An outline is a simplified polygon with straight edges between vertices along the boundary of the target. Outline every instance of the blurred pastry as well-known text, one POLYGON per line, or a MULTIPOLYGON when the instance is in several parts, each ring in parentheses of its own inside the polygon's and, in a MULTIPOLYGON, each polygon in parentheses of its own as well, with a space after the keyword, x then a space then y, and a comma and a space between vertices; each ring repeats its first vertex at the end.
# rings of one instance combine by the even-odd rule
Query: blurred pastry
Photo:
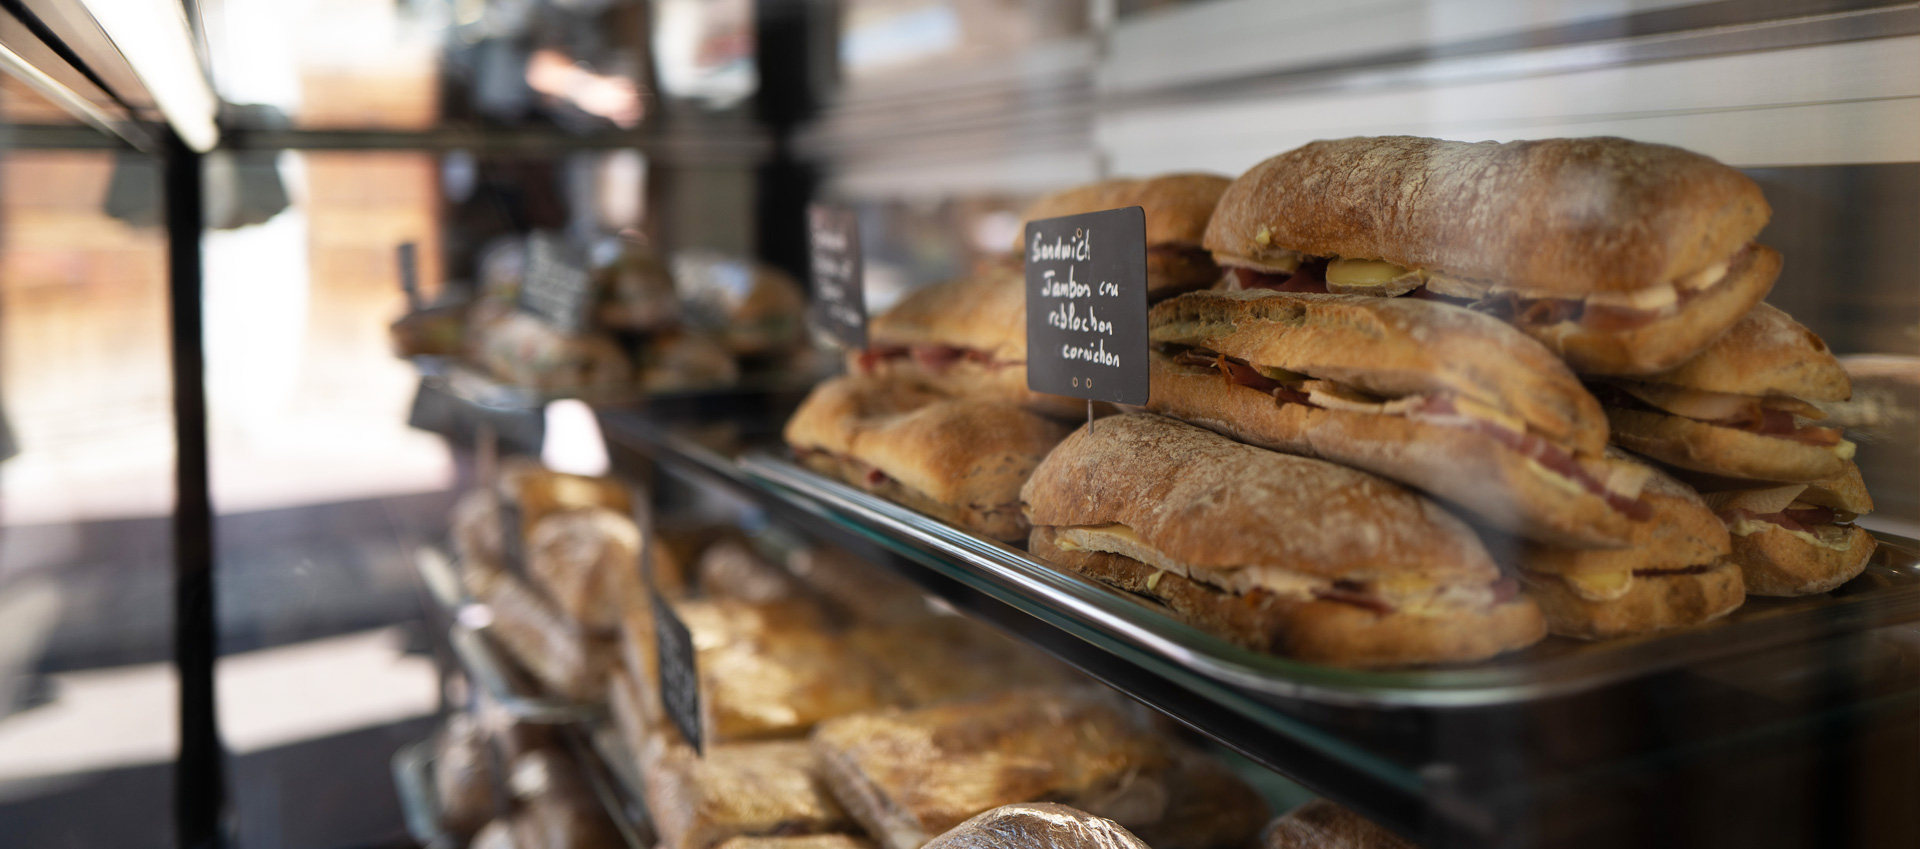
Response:
POLYGON ((784 437, 809 467, 954 525, 1003 541, 1023 540, 1030 528, 1020 509, 1019 487, 1070 427, 1008 403, 945 399, 927 387, 901 379, 842 377, 818 385, 785 425, 784 437))
POLYGON ((506 802, 495 794, 495 782, 501 778, 491 773, 486 738, 475 718, 464 712, 456 712, 449 716, 436 741, 433 769, 435 788, 439 801, 442 826, 452 833, 463 836, 476 834, 506 802))
POLYGON ((590 265, 589 273, 600 299, 593 315, 600 326, 620 330, 651 331, 670 327, 680 322, 680 304, 671 273, 666 265, 651 248, 634 239, 616 238, 596 246, 596 261, 590 265))
POLYGON ((1147 844, 1118 824, 1063 805, 1042 802, 1007 805, 981 813, 928 842, 923 849, 1028 849, 1033 846, 1051 849, 1148 849, 1147 844))
POLYGON ((702 757, 670 730, 660 730, 650 737, 641 763, 646 804, 664 849, 707 849, 739 836, 784 836, 843 833, 852 830, 853 824, 820 778, 815 757, 804 740, 708 745, 702 757))
POLYGON ((1314 799, 1279 818, 1269 826, 1262 839, 1263 849, 1416 849, 1415 845, 1352 811, 1326 799, 1314 799))
POLYGON ((1115 821, 1145 837, 1142 829, 1178 822, 1186 833, 1163 835, 1167 849, 1205 849, 1242 846, 1251 839, 1266 816, 1264 804, 1252 790, 1222 770, 1189 770, 1186 754, 1176 744, 1151 732, 1115 699, 1091 690, 1015 690, 983 698, 908 711, 890 710, 847 717, 822 724, 811 738, 828 784, 856 820, 887 849, 914 849, 979 813, 1007 804, 1053 798, 1115 821), (1192 817, 1179 808, 1207 796, 1213 817, 1192 817))
POLYGON ((610 631, 620 624, 622 596, 619 583, 630 575, 638 580, 640 535, 631 518, 600 506, 551 512, 534 524, 526 545, 528 574, 560 611, 587 630, 610 631))
POLYGON ((730 387, 739 382, 739 367, 732 352, 706 332, 690 329, 678 329, 655 333, 643 342, 637 356, 640 386, 650 394, 730 387))
POLYGON ((598 333, 568 334, 535 316, 509 305, 487 303, 476 307, 467 340, 468 357, 502 382, 525 388, 548 391, 617 390, 630 383, 632 371, 628 357, 611 337, 598 333))
POLYGON ((595 701, 604 694, 606 675, 615 661, 617 649, 613 638, 589 631, 559 611, 541 595, 514 576, 504 574, 494 581, 490 591, 483 599, 492 613, 492 622, 485 631, 530 674, 553 692, 577 701, 595 701))
POLYGON ((702 736, 708 744, 740 740, 798 736, 824 720, 885 705, 880 685, 870 668, 853 656, 841 638, 828 632, 818 608, 808 603, 791 601, 755 604, 723 599, 676 601, 673 608, 688 629, 697 652, 702 736))
POLYGON ((890 702, 908 706, 926 706, 1007 689, 1067 684, 1076 678, 1070 670, 976 622, 957 616, 923 616, 903 622, 856 627, 844 637, 851 650, 876 670, 890 702))

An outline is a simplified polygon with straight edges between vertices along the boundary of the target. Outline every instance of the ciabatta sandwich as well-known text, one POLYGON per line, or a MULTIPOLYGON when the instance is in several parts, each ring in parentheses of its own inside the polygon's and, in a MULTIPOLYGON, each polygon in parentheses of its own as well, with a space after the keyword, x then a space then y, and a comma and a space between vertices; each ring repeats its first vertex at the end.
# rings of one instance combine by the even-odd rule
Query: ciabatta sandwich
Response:
POLYGON ((1245 291, 1191 293, 1155 306, 1150 313, 1152 390, 1148 408, 1267 448, 1341 462, 1424 490, 1478 515, 1488 524, 1537 540, 1578 547, 1616 547, 1626 544, 1647 508, 1637 500, 1645 468, 1606 459, 1607 423, 1598 405, 1568 368, 1540 344, 1492 317, 1438 302, 1358 296, 1245 291))
POLYGON ((1327 462, 1268 451, 1160 416, 1135 414, 1105 418, 1070 435, 1035 471, 1020 495, 1033 527, 1029 548, 1035 556, 1126 591, 1157 599, 1189 623, 1251 648, 1341 666, 1375 667, 1481 659, 1532 644, 1546 632, 1538 610, 1503 576, 1471 529, 1433 501, 1373 475, 1327 462))
POLYGON ((1546 344, 1582 374, 1642 374, 1671 368, 1709 344, 1765 296, 1781 267, 1778 253, 1753 242, 1772 212, 1757 185, 1732 167, 1678 148, 1614 138, 1468 143, 1402 136, 1316 141, 1258 164, 1229 186, 1211 220, 1204 243, 1237 287, 1442 298, 1494 313, 1546 344))
POLYGON ((1020 405, 1037 412, 1064 417, 1084 416, 1085 400, 1034 392, 1028 388, 1024 281, 1018 268, 993 270, 977 276, 924 287, 912 293, 888 311, 873 318, 868 327, 869 347, 850 358, 849 373, 910 380, 923 383, 951 396, 1020 405))
POLYGON ((1067 426, 1011 404, 947 398, 925 386, 907 381, 865 377, 841 377, 818 384, 786 424, 785 438, 809 467, 953 524, 1006 542, 1025 539, 1029 527, 1019 508, 1018 493, 1027 476, 1068 430, 1067 426))
POLYGON ((1849 461, 1841 476, 1809 484, 1792 484, 1756 489, 1704 493, 1708 504, 1715 508, 1732 536, 1732 558, 1744 572, 1748 594, 1767 596, 1796 596, 1827 592, 1860 574, 1878 545, 1871 533, 1853 524, 1855 519, 1874 510, 1857 467, 1849 461))
POLYGON ((1760 303, 1711 346, 1673 370, 1650 375, 1595 381, 1595 392, 1607 410, 1616 444, 1678 468, 1733 479, 1805 483, 1841 476, 1856 448, 1839 430, 1814 423, 1826 416, 1813 402, 1843 401, 1851 396, 1850 378, 1821 339, 1781 310, 1760 303))
POLYGON ((1726 529, 1712 511, 1689 486, 1651 468, 1643 496, 1652 507, 1652 519, 1638 526, 1631 547, 1617 550, 1573 550, 1533 544, 1520 546, 1518 566, 1529 595, 1540 605, 1552 633, 1584 639, 1602 639, 1702 623, 1730 613, 1745 601, 1741 570, 1727 559, 1731 546, 1726 529))
MULTIPOLYGON (((1140 205, 1144 212, 1147 255, 1147 295, 1150 301, 1213 285, 1219 280, 1220 270, 1202 244, 1207 224, 1230 179, 1214 174, 1190 173, 1165 175, 1147 179, 1109 179, 1044 196, 1025 212, 1023 222, 1140 205)), ((1014 252, 1023 254, 1028 246, 1019 244, 1014 252)))

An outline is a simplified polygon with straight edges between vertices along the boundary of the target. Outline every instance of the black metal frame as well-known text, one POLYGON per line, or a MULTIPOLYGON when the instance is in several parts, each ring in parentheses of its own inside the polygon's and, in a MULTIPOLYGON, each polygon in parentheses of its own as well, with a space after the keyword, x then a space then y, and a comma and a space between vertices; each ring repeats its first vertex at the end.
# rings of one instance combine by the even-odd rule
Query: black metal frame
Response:
POLYGON ((219 739, 214 682, 217 642, 215 607, 213 517, 210 494, 202 296, 203 285, 201 243, 204 203, 200 156, 168 131, 163 156, 168 263, 172 394, 176 448, 176 501, 174 515, 174 657, 179 679, 179 751, 175 766, 174 801, 176 845, 193 849, 223 845, 222 822, 226 802, 224 753, 219 739))

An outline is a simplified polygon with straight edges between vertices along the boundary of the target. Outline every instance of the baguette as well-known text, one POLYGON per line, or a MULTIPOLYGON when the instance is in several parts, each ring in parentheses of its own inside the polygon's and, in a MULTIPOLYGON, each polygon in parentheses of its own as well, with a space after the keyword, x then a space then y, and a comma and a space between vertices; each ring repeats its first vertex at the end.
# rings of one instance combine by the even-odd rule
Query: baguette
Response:
POLYGON ((1327 664, 1374 667, 1480 659, 1531 644, 1544 636, 1545 626, 1533 604, 1516 594, 1472 531, 1443 508, 1400 486, 1354 469, 1250 446, 1162 417, 1136 414, 1113 417, 1070 435, 1036 471, 1021 494, 1035 529, 1029 544, 1034 555, 1126 590, 1158 598, 1189 622, 1249 647, 1327 664))
POLYGON ((1848 461, 1841 476, 1811 484, 1706 493, 1706 497, 1732 535, 1732 560, 1741 568, 1749 594, 1767 596, 1798 596, 1828 592, 1861 574, 1878 545, 1874 536, 1852 522, 1874 508, 1856 465, 1848 461))
POLYGON ((1415 299, 1245 291, 1193 293, 1156 306, 1150 314, 1152 394, 1147 408, 1268 448, 1344 463, 1424 490, 1475 514, 1490 525, 1540 541, 1579 547, 1625 546, 1645 507, 1637 502, 1640 473, 1603 457, 1608 425, 1598 405, 1573 374, 1546 349, 1496 319, 1450 305, 1415 299))
POLYGON ((1631 547, 1613 551, 1573 550, 1535 544, 1521 546, 1519 570, 1531 596, 1538 602, 1553 633, 1583 639, 1603 639, 1702 623, 1726 615, 1741 605, 1745 597, 1740 569, 1726 559, 1732 548, 1726 528, 1696 493, 1681 482, 1657 471, 1652 472, 1643 494, 1653 509, 1652 519, 1638 527, 1631 547))
POLYGON ((1306 284, 1289 278, 1302 269, 1325 274, 1323 289, 1393 296, 1420 290, 1497 312, 1562 356, 1582 374, 1641 374, 1672 368, 1717 338, 1767 293, 1779 271, 1779 254, 1752 243, 1772 213, 1757 185, 1735 169, 1684 149, 1614 138, 1468 143, 1402 136, 1320 140, 1261 162, 1227 188, 1211 221, 1203 243, 1241 286, 1306 284))
POLYGON ((848 373, 920 382, 948 396, 1019 405, 1042 414, 1066 418, 1084 415, 1086 401, 1031 391, 1027 384, 1026 309, 1024 282, 1018 267, 921 288, 869 323, 869 348, 850 357, 848 373))
POLYGON ((1067 426, 1007 403, 944 399, 926 387, 903 381, 844 376, 818 385, 785 426, 785 438, 809 467, 963 528, 1003 541, 1023 540, 1029 527, 1018 506, 1019 487, 1048 451, 1067 433, 1067 426))
POLYGON ((1816 425, 1826 414, 1812 402, 1839 402, 1851 397, 1851 380, 1821 339, 1782 311, 1763 303, 1754 307, 1730 331, 1700 353, 1670 371, 1638 377, 1596 380, 1596 392, 1606 409, 1617 444, 1680 469, 1734 479, 1804 483, 1842 476, 1856 448, 1838 429, 1816 425))

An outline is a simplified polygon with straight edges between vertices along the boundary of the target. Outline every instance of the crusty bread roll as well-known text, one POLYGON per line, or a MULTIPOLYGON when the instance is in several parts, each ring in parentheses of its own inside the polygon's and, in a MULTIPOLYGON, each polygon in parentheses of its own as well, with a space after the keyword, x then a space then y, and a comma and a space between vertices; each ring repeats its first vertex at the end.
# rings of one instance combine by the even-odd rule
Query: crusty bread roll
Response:
MULTIPOLYGON (((1745 597, 1739 569, 1725 559, 1732 547, 1725 528, 1713 512, 1689 486, 1653 470, 1642 495, 1652 507, 1652 519, 1636 527, 1631 547, 1618 550, 1573 550, 1535 544, 1522 546, 1518 553, 1521 574, 1531 596, 1541 605, 1552 633, 1584 639, 1601 639, 1701 623, 1724 615, 1739 607, 1745 597)), ((1626 463, 1624 453, 1614 453, 1626 463)))
POLYGON ((1025 290, 1018 267, 997 270, 916 290, 886 312, 873 317, 868 328, 869 348, 850 357, 848 373, 919 381, 949 396, 1016 404, 1044 414, 1062 417, 1084 416, 1085 400, 1034 392, 1027 386, 1025 290))
POLYGON ((1772 214, 1757 185, 1734 168, 1678 148, 1614 138, 1468 143, 1402 136, 1318 141, 1271 158, 1245 173, 1222 195, 1204 241, 1222 267, 1291 272, 1306 258, 1379 262, 1395 272, 1379 276, 1383 294, 1399 294, 1423 286, 1434 293, 1483 303, 1512 302, 1507 310, 1517 325, 1565 357, 1581 374, 1645 373, 1670 368, 1713 341, 1769 290, 1780 266, 1777 253, 1750 244, 1772 214), (1535 301, 1565 301, 1565 308, 1536 309, 1535 301))
POLYGON ((1852 523, 1855 518, 1873 511, 1873 504, 1856 465, 1847 461, 1843 474, 1817 483, 1706 493, 1707 502, 1717 509, 1732 536, 1732 560, 1742 569, 1749 594, 1767 596, 1800 596, 1830 591, 1860 574, 1878 546, 1872 534, 1852 523))
POLYGON ((1515 595, 1472 530, 1442 507, 1402 487, 1359 470, 1245 445, 1199 428, 1150 414, 1106 418, 1069 436, 1036 471, 1021 494, 1035 528, 1029 546, 1035 555, 1125 589, 1160 599, 1189 622, 1245 645, 1322 663, 1372 667, 1480 659, 1533 643, 1545 635, 1544 625, 1532 603, 1515 595))
POLYGON ((1414 845, 1347 808, 1325 799, 1314 799, 1277 819, 1267 829, 1262 840, 1262 849, 1417 849, 1414 845))
POLYGON ((881 711, 846 717, 823 724, 810 739, 826 781, 851 814, 884 849, 914 849, 984 811, 1008 804, 1051 798, 1117 822, 1163 849, 1228 849, 1249 843, 1267 815, 1264 803, 1253 790, 1218 763, 1154 732, 1109 692, 1075 688, 1008 691, 972 700, 907 711, 881 711))
MULTIPOLYGON (((1147 294, 1150 301, 1214 284, 1221 272, 1201 243, 1209 218, 1231 179, 1216 174, 1182 173, 1143 179, 1116 178, 1079 186, 1044 196, 1027 209, 1021 217, 1025 222, 1140 205, 1144 213, 1147 254, 1147 294)), ((1026 246, 1016 239, 1015 254, 1024 254, 1026 246)))
POLYGON ((785 740, 707 746, 704 755, 693 750, 672 729, 660 729, 648 740, 641 765, 645 800, 663 849, 709 849, 740 836, 791 836, 853 832, 853 823, 823 782, 816 756, 804 740, 785 740))
POLYGON ((1616 443, 1674 467, 1728 478, 1785 482, 1808 482, 1841 476, 1855 449, 1838 430, 1809 423, 1826 415, 1811 401, 1842 401, 1851 396, 1851 380, 1821 339, 1781 310, 1763 303, 1754 307, 1720 339, 1674 369, 1656 374, 1598 381, 1616 443))
POLYGON ((585 629, 608 633, 620 625, 624 581, 638 576, 640 532, 628 516, 603 508, 594 507, 551 512, 535 524, 527 541, 526 565, 528 576, 561 611, 585 629))
POLYGON ((1044 802, 1035 802, 1002 806, 979 814, 926 843, 924 849, 1027 849, 1038 846, 1047 849, 1149 849, 1148 845, 1119 824, 1064 805, 1044 802))
POLYGON ((1044 456, 1067 433, 1068 426, 1007 403, 942 398, 925 387, 904 381, 867 377, 841 377, 818 385, 787 422, 784 436, 810 467, 964 528, 1004 541, 1023 540, 1029 528, 1018 506, 1019 487, 1044 456))
POLYGON ((1635 502, 1638 479, 1602 456, 1609 432, 1599 406, 1568 368, 1542 346, 1494 318, 1451 305, 1416 299, 1242 291, 1192 293, 1157 305, 1150 313, 1152 392, 1149 408, 1265 447, 1344 463, 1417 487, 1473 512, 1495 527, 1539 540, 1579 547, 1624 546, 1641 511, 1635 502))

